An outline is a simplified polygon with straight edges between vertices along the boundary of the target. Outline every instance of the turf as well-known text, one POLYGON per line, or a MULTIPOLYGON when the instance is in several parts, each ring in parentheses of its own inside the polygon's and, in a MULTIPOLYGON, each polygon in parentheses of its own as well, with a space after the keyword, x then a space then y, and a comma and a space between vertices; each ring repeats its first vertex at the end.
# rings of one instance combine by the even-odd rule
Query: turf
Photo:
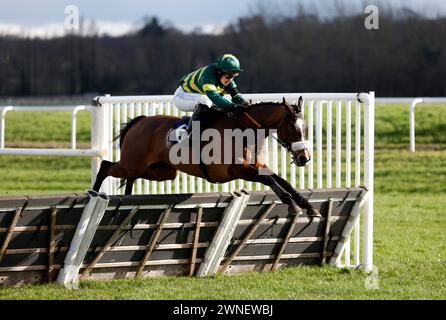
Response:
MULTIPOLYGON (((325 266, 287 268, 271 272, 251 272, 234 276, 220 275, 205 278, 167 277, 132 280, 94 281, 82 281, 79 290, 68 290, 59 285, 36 285, 17 288, 0 288, 0 299, 223 299, 446 299, 446 214, 446 106, 424 105, 417 107, 417 152, 409 152, 408 106, 398 105, 378 105, 376 111, 376 120, 374 254, 375 273, 369 275, 360 270, 348 270, 325 266)), ((89 159, 81 158, 37 157, 39 158, 0 156, 0 175, 2 179, 0 194, 22 194, 72 192, 82 192, 90 186, 89 159)), ((53 133, 41 133, 46 141, 62 143, 62 130, 49 125, 57 119, 50 115, 37 122, 53 133)), ((14 140, 17 145, 37 141, 30 132, 22 133, 22 138, 14 140)), ((88 145, 88 116, 80 126, 86 128, 79 142, 88 145)), ((7 128, 12 132, 26 129, 34 131, 29 125, 19 130, 20 124, 11 129, 8 122, 7 128)), ((69 141, 69 131, 63 131, 69 141)))

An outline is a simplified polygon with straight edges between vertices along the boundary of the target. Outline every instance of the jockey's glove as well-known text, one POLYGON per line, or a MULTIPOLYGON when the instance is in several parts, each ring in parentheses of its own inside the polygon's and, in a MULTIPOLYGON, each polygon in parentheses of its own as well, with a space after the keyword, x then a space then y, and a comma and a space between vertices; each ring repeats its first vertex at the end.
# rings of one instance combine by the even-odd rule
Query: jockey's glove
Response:
POLYGON ((241 105, 246 106, 251 106, 251 101, 249 100, 250 101, 247 100, 242 103, 241 104, 241 105))

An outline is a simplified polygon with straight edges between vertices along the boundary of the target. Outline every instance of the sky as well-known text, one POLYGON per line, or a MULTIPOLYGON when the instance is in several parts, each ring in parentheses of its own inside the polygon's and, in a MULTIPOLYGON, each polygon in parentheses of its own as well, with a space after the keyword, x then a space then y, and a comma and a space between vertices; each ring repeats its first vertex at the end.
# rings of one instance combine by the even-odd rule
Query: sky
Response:
MULTIPOLYGON (((0 34, 11 34, 48 37, 65 34, 64 22, 72 11, 66 13, 65 11, 68 5, 75 5, 86 24, 94 20, 97 29, 100 34, 120 35, 136 29, 143 24, 144 17, 157 16, 161 23, 170 24, 186 32, 192 31, 199 27, 205 33, 218 33, 222 31, 224 26, 236 21, 238 17, 248 15, 261 4, 271 10, 283 13, 294 12, 297 4, 312 5, 322 17, 331 15, 336 2, 345 2, 348 10, 357 13, 363 13, 365 5, 377 3, 373 0, 229 0, 224 0, 220 2, 208 0, 128 0, 124 1, 108 0, 0 0, 0 34)), ((446 15, 446 0, 388 0, 380 1, 397 7, 405 6, 433 17, 437 14, 446 15)))

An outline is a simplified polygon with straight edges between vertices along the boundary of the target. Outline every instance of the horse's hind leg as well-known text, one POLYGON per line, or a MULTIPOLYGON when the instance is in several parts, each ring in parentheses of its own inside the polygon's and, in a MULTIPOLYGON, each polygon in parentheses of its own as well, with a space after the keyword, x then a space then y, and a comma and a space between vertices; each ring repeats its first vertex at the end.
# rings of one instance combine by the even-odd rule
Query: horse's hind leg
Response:
POLYGON ((127 178, 126 182, 125 193, 127 195, 131 195, 131 193, 132 195, 133 185, 136 179, 134 178, 127 178))
POLYGON ((96 180, 93 187, 93 190, 99 192, 99 190, 104 180, 110 175, 108 172, 110 168, 114 166, 115 163, 105 160, 104 159, 101 163, 101 165, 98 173, 96 177, 96 180))
POLYGON ((118 178, 126 178, 125 172, 123 168, 120 166, 119 162, 111 162, 106 160, 103 160, 100 167, 99 171, 96 177, 96 180, 92 189, 98 192, 103 182, 108 176, 112 176, 118 178))

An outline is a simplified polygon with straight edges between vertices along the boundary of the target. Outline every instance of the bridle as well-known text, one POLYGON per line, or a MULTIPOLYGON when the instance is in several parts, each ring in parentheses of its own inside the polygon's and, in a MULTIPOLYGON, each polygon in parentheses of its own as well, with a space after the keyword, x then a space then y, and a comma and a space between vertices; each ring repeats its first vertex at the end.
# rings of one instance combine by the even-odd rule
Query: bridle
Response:
MULTIPOLYGON (((309 140, 306 140, 298 142, 293 142, 291 143, 283 141, 278 137, 277 138, 272 135, 271 135, 273 139, 274 139, 284 148, 290 153, 292 159, 291 164, 295 163, 297 160, 295 152, 296 153, 302 151, 306 149, 311 149, 311 144, 309 140)), ((262 127, 260 123, 254 119, 251 115, 244 111, 240 114, 243 114, 248 120, 249 121, 257 127, 257 129, 262 129, 262 127)))

